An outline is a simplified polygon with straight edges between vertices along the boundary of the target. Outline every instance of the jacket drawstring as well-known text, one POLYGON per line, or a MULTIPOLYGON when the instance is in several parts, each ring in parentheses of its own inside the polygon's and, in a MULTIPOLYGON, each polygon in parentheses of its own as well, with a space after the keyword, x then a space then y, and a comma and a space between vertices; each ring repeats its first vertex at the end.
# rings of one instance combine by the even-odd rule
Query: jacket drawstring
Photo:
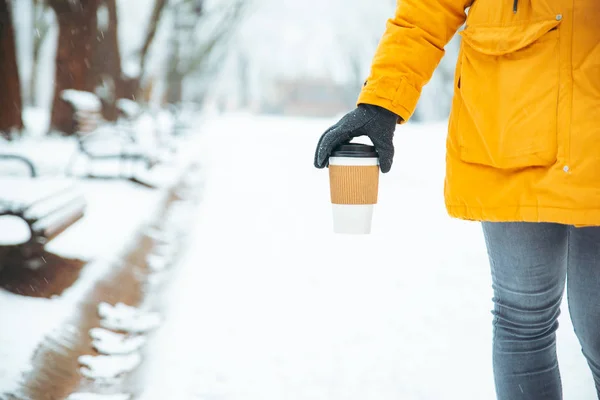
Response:
POLYGON ((513 13, 517 14, 515 13, 517 13, 518 5, 518 0, 514 0, 513 5, 513 13))

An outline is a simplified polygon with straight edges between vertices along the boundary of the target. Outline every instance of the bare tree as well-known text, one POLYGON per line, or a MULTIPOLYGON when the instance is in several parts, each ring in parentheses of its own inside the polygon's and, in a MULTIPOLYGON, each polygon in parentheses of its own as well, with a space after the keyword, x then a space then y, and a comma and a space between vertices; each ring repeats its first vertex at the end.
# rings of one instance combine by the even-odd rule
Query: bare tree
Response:
POLYGON ((0 97, 0 135, 10 139, 15 130, 21 130, 23 126, 21 114, 22 106, 21 92, 18 67, 17 62, 14 30, 10 8, 10 4, 5 0, 0 0, 0 55, 0 86, 1 90, 0 97))
POLYGON ((243 0, 235 0, 221 8, 210 12, 205 11, 203 0, 182 0, 174 6, 174 25, 171 38, 169 61, 166 78, 167 84, 166 102, 174 104, 182 100, 183 79, 193 73, 202 73, 205 77, 211 75, 215 72, 214 63, 210 63, 211 59, 226 49, 226 43, 233 32, 236 24, 243 14, 244 4, 243 0), (196 18, 189 18, 192 14, 196 18))
POLYGON ((157 29, 164 10, 167 4, 168 0, 156 0, 153 10, 151 18, 148 26, 145 40, 140 53, 140 71, 142 71, 142 76, 146 69, 146 64, 149 51, 156 35, 157 29))
POLYGON ((56 13, 59 26, 59 34, 56 59, 56 73, 54 85, 54 98, 51 117, 51 127, 67 134, 73 133, 72 111, 68 105, 60 99, 61 92, 66 89, 74 89, 94 92, 95 83, 93 75, 89 73, 92 65, 94 45, 94 41, 97 40, 97 11, 100 0, 49 0, 49 4, 56 13))
POLYGON ((39 62, 42 46, 52 25, 52 10, 47 5, 45 0, 33 0, 33 9, 32 16, 34 29, 33 44, 33 50, 31 70, 31 78, 27 102, 32 105, 38 105, 36 94, 39 62))
POLYGON ((153 10, 146 31, 146 35, 144 39, 142 47, 139 53, 139 76, 124 76, 121 82, 121 86, 119 92, 119 97, 134 99, 147 99, 151 90, 152 82, 146 82, 142 88, 142 83, 148 72, 148 63, 149 55, 157 33, 160 22, 170 0, 155 0, 153 10))

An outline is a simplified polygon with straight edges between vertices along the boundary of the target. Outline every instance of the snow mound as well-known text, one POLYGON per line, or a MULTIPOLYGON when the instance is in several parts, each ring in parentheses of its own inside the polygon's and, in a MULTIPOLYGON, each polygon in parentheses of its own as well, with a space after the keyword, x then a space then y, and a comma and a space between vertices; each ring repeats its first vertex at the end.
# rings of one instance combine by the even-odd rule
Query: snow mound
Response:
POLYGON ((141 67, 137 61, 131 60, 127 60, 122 64, 123 73, 126 77, 131 78, 136 78, 140 76, 141 74, 141 67))
POLYGON ((159 256, 165 259, 171 259, 175 254, 175 246, 171 244, 167 243, 163 243, 156 246, 155 245, 154 251, 155 255, 159 256))
POLYGON ((100 99, 94 94, 90 92, 74 90, 75 89, 68 89, 61 92, 61 98, 65 101, 73 105, 76 109, 81 110, 93 112, 98 112, 102 110, 102 105, 100 99))
POLYGON ((161 320, 158 313, 146 312, 140 310, 134 307, 128 306, 122 303, 118 303, 114 306, 107 303, 100 303, 98 306, 98 312, 101 319, 101 324, 103 328, 130 333, 145 333, 155 329, 160 325, 161 320))
POLYGON ((21 218, 14 216, 0 216, 0 246, 8 246, 24 244, 30 240, 31 236, 31 232, 26 222, 21 218))
POLYGON ((166 231, 161 230, 156 228, 152 228, 147 231, 146 234, 149 238, 157 242, 159 242, 163 244, 167 244, 175 241, 174 235, 172 232, 166 231))
POLYGON ((90 393, 73 393, 65 400, 130 400, 132 397, 128 394, 114 394, 106 395, 90 393))
POLYGON ((165 281, 167 277, 167 273, 165 272, 156 272, 148 277, 147 281, 149 285, 153 286, 157 286, 161 284, 165 281))
POLYGON ((103 355, 97 356, 85 355, 78 358, 79 363, 83 366, 80 368, 81 374, 88 378, 95 380, 116 378, 126 373, 133 371, 141 362, 141 356, 137 353, 125 355, 103 355))
POLYGON ((154 272, 159 272, 164 271, 167 267, 169 263, 168 259, 160 255, 155 254, 151 254, 147 256, 147 263, 150 270, 154 272))
MULTIPOLYGON (((28 106, 23 108, 23 122, 28 133, 28 134, 37 138, 44 138, 50 123, 50 114, 49 110, 41 107, 32 107, 28 106)), ((35 143, 39 146, 39 142, 35 143)))
POLYGON ((125 98, 121 98, 116 101, 116 105, 118 109, 124 113, 128 117, 134 117, 138 116, 141 112, 141 108, 135 101, 125 98))
POLYGON ((92 345, 99 353, 107 355, 123 355, 132 353, 140 349, 146 343, 146 339, 140 336, 130 337, 101 328, 94 328, 89 331, 90 336, 93 340, 92 345))

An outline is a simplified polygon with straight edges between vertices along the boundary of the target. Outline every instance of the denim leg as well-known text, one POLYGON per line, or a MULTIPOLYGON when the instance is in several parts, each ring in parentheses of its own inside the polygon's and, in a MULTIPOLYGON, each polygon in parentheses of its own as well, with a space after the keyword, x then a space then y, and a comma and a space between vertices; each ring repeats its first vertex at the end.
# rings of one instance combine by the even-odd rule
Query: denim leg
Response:
POLYGON ((493 364, 497 396, 498 400, 562 400, 562 388, 556 350, 556 333, 561 302, 566 280, 567 226, 556 224, 534 223, 486 223, 483 227, 491 268, 494 293, 493 352, 493 364))
POLYGON ((580 228, 571 227, 569 234, 568 269, 567 289, 571 319, 577 336, 581 344, 583 352, 592 371, 597 391, 600 399, 600 227, 580 228))

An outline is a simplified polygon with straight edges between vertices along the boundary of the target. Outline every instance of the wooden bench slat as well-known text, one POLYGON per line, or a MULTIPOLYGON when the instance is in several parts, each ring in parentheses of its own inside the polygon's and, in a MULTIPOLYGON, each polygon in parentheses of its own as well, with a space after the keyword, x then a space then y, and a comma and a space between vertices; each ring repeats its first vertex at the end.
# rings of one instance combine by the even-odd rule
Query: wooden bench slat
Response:
POLYGON ((57 212, 67 204, 79 201, 83 196, 79 191, 71 190, 67 190, 48 198, 44 201, 38 202, 24 212, 24 216, 29 220, 34 222, 45 218, 57 212))
POLYGON ((31 179, 14 179, 0 179, 0 215, 14 215, 27 223, 33 235, 27 243, 17 245, 21 250, 23 256, 27 258, 39 253, 46 243, 54 238, 83 217, 87 206, 86 198, 73 181, 35 178, 31 179))
POLYGON ((77 221, 83 217, 86 206, 86 204, 82 198, 78 200, 64 205, 53 213, 43 218, 32 224, 32 230, 37 234, 41 236, 48 241, 53 239, 77 221))
POLYGON ((23 178, 12 177, 8 178, 0 178, 0 197, 3 202, 25 209, 33 206, 36 202, 43 201, 57 193, 74 187, 75 181, 68 179, 44 178, 37 178, 33 179, 23 178))

